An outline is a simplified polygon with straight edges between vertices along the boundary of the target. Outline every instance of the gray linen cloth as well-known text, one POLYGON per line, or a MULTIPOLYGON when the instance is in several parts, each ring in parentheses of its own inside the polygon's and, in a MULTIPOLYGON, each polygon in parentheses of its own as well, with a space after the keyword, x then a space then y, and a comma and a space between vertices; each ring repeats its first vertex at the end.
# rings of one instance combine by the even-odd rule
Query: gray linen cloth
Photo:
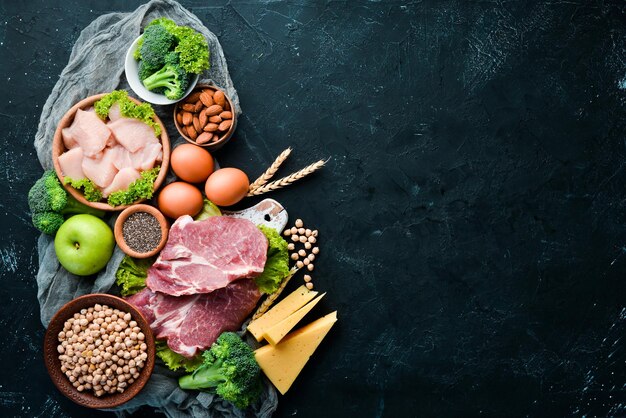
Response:
MULTIPOLYGON (((201 75, 202 81, 212 83, 224 89, 232 99, 237 113, 241 113, 238 97, 229 74, 222 48, 216 36, 204 26, 197 17, 172 0, 154 0, 141 6, 131 13, 111 13, 99 17, 83 30, 73 48, 69 61, 44 106, 34 143, 41 164, 46 170, 53 167, 51 155, 54 132, 60 119, 75 103, 88 96, 121 88, 127 89, 133 95, 124 77, 124 62, 127 48, 141 32, 143 27, 153 19, 162 16, 169 17, 180 25, 187 25, 202 33, 209 43, 211 68, 201 75)), ((277 395, 275 390, 266 380, 261 400, 247 411, 242 411, 208 393, 181 390, 177 383, 177 375, 158 363, 151 378, 143 390, 133 399, 115 410, 119 417, 127 416, 140 407, 148 405, 172 418, 229 417, 270 417, 277 408, 277 395)), ((105 270, 92 277, 82 278, 71 274, 61 267, 55 254, 53 238, 42 234, 38 240, 39 270, 37 275, 38 295, 42 324, 46 326, 56 311, 67 302, 79 296, 90 293, 114 292, 115 273, 123 257, 121 250, 117 247, 105 270)), ((179 135, 173 123, 172 106, 155 106, 155 110, 165 124, 173 145, 184 140, 179 135)), ((112 228, 117 215, 110 215, 106 220, 112 228)))

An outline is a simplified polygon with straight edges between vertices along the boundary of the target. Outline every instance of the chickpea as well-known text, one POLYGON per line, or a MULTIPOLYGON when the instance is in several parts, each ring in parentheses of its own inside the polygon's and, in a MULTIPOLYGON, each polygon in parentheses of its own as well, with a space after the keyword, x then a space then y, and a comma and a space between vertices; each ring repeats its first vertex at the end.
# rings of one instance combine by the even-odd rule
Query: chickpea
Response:
POLYGON ((310 250, 312 246, 312 244, 311 243, 307 241, 307 242, 304 243, 304 246, 306 250, 310 250))
POLYGON ((296 227, 292 227, 291 230, 290 229, 292 235, 297 234, 298 230, 298 228, 296 227))
POLYGON ((305 228, 302 228, 302 227, 298 229, 298 234, 303 235, 305 234, 305 228))
POLYGON ((288 248, 289 251, 293 251, 295 248, 295 244, 293 243, 289 243, 287 248, 288 248))
POLYGON ((313 288, 313 283, 311 282, 306 283, 305 285, 308 290, 312 290, 313 288))
POLYGON ((292 241, 295 242, 299 242, 300 237, 297 235, 292 235, 291 238, 292 241))
POLYGON ((291 234, 291 229, 287 229, 282 233, 286 236, 290 236, 291 234))
POLYGON ((303 226, 303 221, 300 219, 296 219, 295 224, 296 227, 298 228, 302 228, 303 226))
POLYGON ((296 263, 296 267, 298 268, 302 268, 304 265, 302 261, 297 261, 296 263))
MULTIPOLYGON (((307 241, 307 237, 303 236, 301 236, 300 235, 299 240, 301 243, 305 243, 307 241)), ((309 242, 311 242, 310 240, 311 238, 315 239, 313 237, 309 237, 309 242)))
POLYGON ((312 249, 312 253, 316 255, 319 253, 319 247, 315 247, 312 249))
POLYGON ((311 282, 312 279, 310 275, 306 274, 304 276, 304 280, 306 283, 311 282))
POLYGON ((310 264, 310 260, 307 258, 306 257, 303 261, 303 263, 306 267, 307 266, 310 264))
POLYGON ((313 271, 314 269, 314 265, 315 264, 311 263, 307 266, 307 268, 309 271, 313 271))
POLYGON ((298 251, 298 255, 302 257, 305 257, 307 255, 305 250, 303 249, 302 249, 298 251))
POLYGON ((291 255, 291 259, 295 261, 299 259, 299 257, 298 253, 292 253, 291 255))

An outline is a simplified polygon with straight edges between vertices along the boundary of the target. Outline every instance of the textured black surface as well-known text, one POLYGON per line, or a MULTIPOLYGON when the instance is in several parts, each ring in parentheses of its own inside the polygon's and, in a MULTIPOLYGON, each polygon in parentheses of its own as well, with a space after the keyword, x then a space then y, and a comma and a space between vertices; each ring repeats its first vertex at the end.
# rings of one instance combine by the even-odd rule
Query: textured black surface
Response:
MULTIPOLYGON (((316 264, 316 287, 329 292, 316 314, 338 308, 340 320, 288 395, 281 399, 277 416, 323 417, 477 416, 626 416, 626 395, 624 281, 626 266, 624 109, 626 101, 624 2, 472 2, 459 0, 439 2, 185 2, 221 40, 244 111, 235 138, 218 156, 222 165, 238 166, 255 178, 287 145, 295 148, 284 172, 300 168, 314 159, 332 157, 327 169, 296 186, 273 194, 293 215, 320 229, 323 255, 316 264)), ((132 10, 140 2, 66 1, 0 2, 0 91, 2 218, 0 249, 0 362, 0 416, 38 417, 105 417, 111 414, 83 410, 62 397, 52 386, 41 359, 43 329, 39 321, 35 277, 37 267, 36 232, 30 225, 25 193, 40 172, 32 145, 40 112, 82 28, 101 13, 132 10)), ((152 416, 148 408, 135 416, 152 416)))

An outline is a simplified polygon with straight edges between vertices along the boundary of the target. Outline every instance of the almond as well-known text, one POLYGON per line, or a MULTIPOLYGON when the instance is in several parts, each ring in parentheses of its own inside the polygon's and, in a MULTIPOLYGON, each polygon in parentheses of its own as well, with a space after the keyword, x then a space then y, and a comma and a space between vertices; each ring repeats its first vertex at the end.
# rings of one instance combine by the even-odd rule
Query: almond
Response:
POLYGON ((193 140, 195 140, 197 138, 198 134, 197 132, 192 125, 188 125, 187 127, 186 125, 186 130, 187 136, 188 136, 193 140))
POLYGON ((207 115, 210 116, 219 115, 223 110, 223 108, 221 106, 217 105, 211 105, 213 106, 209 106, 206 111, 207 115))
POLYGON ((218 125, 221 121, 222 123, 222 119, 219 115, 215 115, 208 118, 209 122, 214 123, 218 123, 218 125))
POLYGON ((178 124, 182 126, 183 125, 182 114, 180 111, 176 113, 176 119, 178 124))
POLYGON ((215 92, 213 89, 203 89, 202 91, 203 93, 207 93, 209 96, 213 97, 215 92))
POLYGON ((232 124, 232 120, 225 120, 219 124, 218 129, 220 131, 224 132, 228 130, 230 128, 232 124))
POLYGON ((213 106, 214 102, 211 96, 205 91, 204 90, 200 96, 200 98, 201 102, 207 107, 213 106))
POLYGON ((223 119, 232 119, 232 112, 228 111, 223 111, 219 116, 223 119))
POLYGON ((208 118, 208 117, 206 114, 206 112, 200 112, 198 116, 200 125, 203 129, 205 125, 206 126, 208 118))
POLYGON ((201 126, 200 125, 199 117, 194 115, 193 120, 193 125, 196 132, 201 132, 203 127, 201 126))
POLYGON ((213 138, 212 138, 211 142, 216 142, 221 139, 218 135, 217 131, 216 133, 213 134, 213 138))
POLYGON ((232 110, 231 109, 230 104, 227 100, 224 106, 224 109, 228 111, 232 110))
POLYGON ((184 111, 183 113, 182 111, 182 120, 184 125, 189 125, 191 124, 193 120, 193 116, 192 113, 184 111))
POLYGON ((211 133, 207 132, 203 132, 197 137, 196 142, 196 143, 201 144, 208 143, 212 139, 214 135, 211 133))
POLYGON ((225 96, 223 92, 219 90, 216 90, 214 94, 213 99, 215 103, 223 107, 225 106, 225 96))
POLYGON ((190 112, 194 112, 195 110, 195 106, 192 104, 186 104, 188 103, 184 104, 180 107, 185 111, 190 112))
POLYGON ((191 94, 188 97, 185 102, 187 103, 194 104, 200 99, 201 91, 196 91, 191 94))
POLYGON ((217 130, 218 130, 219 125, 215 123, 209 123, 204 127, 204 131, 209 132, 214 132, 217 130))
POLYGON ((203 104, 201 100, 199 100, 195 103, 194 112, 196 113, 200 112, 203 107, 203 104))

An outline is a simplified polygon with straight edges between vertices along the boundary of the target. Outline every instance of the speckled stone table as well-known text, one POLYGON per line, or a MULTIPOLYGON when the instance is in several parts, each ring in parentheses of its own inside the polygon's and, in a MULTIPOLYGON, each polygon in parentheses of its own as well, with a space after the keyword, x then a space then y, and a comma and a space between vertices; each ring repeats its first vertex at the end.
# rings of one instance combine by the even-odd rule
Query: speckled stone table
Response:
MULTIPOLYGON (((338 308, 340 320, 289 393, 281 399, 277 417, 534 416, 626 416, 626 355, 624 351, 626 271, 626 163, 625 122, 626 86, 624 2, 516 2, 451 0, 415 2, 328 2, 184 1, 221 40, 244 111, 234 140, 217 155, 222 165, 240 167, 255 178, 287 145, 295 149, 284 170, 289 172, 319 158, 333 157, 323 171, 293 187, 267 196, 279 200, 291 214, 319 229, 322 255, 316 263, 315 284, 329 294, 315 309, 315 316, 338 308)), ((113 414, 82 409, 56 392, 45 371, 41 351, 43 333, 36 299, 37 233, 30 225, 25 193, 41 172, 31 145, 41 110, 82 28, 101 13, 134 10, 137 1, 0 1, 0 142, 1 213, 0 268, 0 361, 0 417, 109 417, 113 414)), ((153 416, 151 409, 143 409, 136 417, 153 416)))

